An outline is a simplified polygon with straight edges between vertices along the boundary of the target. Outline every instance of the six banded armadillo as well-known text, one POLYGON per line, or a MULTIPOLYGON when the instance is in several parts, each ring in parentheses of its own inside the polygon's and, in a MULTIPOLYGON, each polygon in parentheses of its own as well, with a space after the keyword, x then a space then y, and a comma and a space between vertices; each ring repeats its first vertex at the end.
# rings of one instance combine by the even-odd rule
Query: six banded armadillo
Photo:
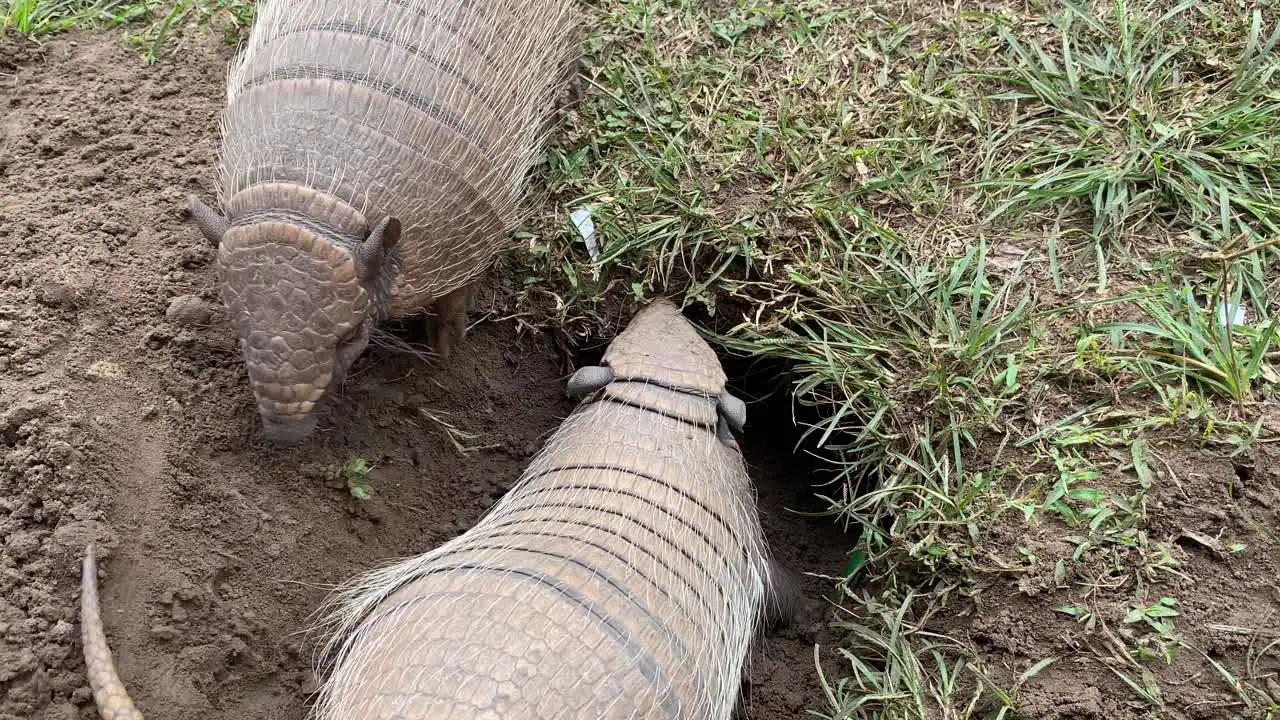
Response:
POLYGON ((266 436, 288 445, 307 437, 315 427, 314 410, 366 348, 372 331, 385 319, 427 312, 434 353, 446 358, 466 328, 465 307, 476 279, 486 270, 522 214, 527 175, 553 126, 555 102, 576 72, 580 49, 572 0, 261 0, 247 41, 230 68, 225 109, 222 116, 218 182, 220 213, 189 195, 193 220, 210 242, 218 243, 223 300, 238 338, 266 436))
MULTIPOLYGON (((333 629, 325 650, 332 663, 315 709, 316 720, 674 718, 725 720, 733 713, 750 644, 763 619, 788 621, 799 595, 769 558, 746 469, 733 434, 745 421, 745 406, 725 390, 725 376, 713 352, 669 301, 660 300, 643 309, 608 348, 601 367, 582 368, 569 380, 570 393, 588 396, 552 436, 517 483, 476 526, 434 550, 369 573, 330 597, 323 625, 333 629)), ((92 547, 85 560, 83 617, 86 661, 100 713, 107 720, 139 720, 113 669, 98 617, 92 547)))

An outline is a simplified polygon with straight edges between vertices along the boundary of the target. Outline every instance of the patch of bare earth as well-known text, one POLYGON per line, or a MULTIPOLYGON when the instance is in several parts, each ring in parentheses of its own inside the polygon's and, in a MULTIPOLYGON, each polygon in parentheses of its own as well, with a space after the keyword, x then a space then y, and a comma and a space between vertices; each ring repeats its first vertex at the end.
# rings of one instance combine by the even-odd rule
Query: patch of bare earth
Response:
MULTIPOLYGON (((1214 664, 1278 698, 1280 658, 1266 647, 1280 637, 1280 563, 1274 552, 1280 509, 1280 468, 1275 451, 1267 446, 1234 461, 1212 458, 1182 444, 1161 444, 1148 449, 1153 483, 1136 510, 1145 517, 1143 534, 1132 533, 1124 543, 1098 543, 1076 554, 1083 533, 1054 518, 1026 521, 1010 508, 976 548, 976 561, 991 578, 971 600, 955 600, 932 628, 969 642, 1001 685, 1013 688, 1021 675, 1043 660, 1054 661, 1023 684, 1019 696, 1020 716, 1041 720, 1078 720, 1092 718, 1165 718, 1180 720, 1225 720, 1229 718, 1264 718, 1270 707, 1245 707, 1214 664), (1136 608, 1154 606, 1164 598, 1173 598, 1172 637, 1165 638, 1149 624, 1130 615, 1136 608), (1119 677, 1123 674, 1144 689, 1158 683, 1157 702, 1148 699, 1119 677), (1163 543, 1168 556, 1156 550, 1163 543)), ((1138 484, 1132 472, 1111 471, 1094 484, 1121 495, 1136 492, 1138 484)))

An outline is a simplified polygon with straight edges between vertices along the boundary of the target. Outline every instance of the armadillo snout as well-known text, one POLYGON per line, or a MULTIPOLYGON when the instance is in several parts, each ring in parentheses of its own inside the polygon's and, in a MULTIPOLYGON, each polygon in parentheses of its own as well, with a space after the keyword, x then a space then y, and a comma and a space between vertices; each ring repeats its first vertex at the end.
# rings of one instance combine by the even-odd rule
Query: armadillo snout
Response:
POLYGON ((293 364, 279 361, 278 357, 256 347, 252 337, 245 351, 251 385, 264 434, 273 441, 282 444, 295 444, 306 438, 316 427, 316 409, 327 395, 333 376, 333 353, 311 353, 327 356, 314 367, 300 370, 293 364))
POLYGON ((262 416, 263 434, 270 441, 278 445, 291 446, 299 444, 313 433, 317 424, 315 415, 309 415, 301 418, 292 418, 283 420, 276 417, 262 416))
MULTIPOLYGON (((334 350, 325 347, 284 353, 273 351, 273 346, 284 344, 280 335, 272 337, 268 343, 261 342, 262 333, 253 333, 242 348, 256 405, 265 433, 281 440, 292 438, 292 442, 300 441, 314 429, 316 422, 314 413, 329 391, 334 375, 334 350), (306 357, 305 363, 286 359, 300 355, 306 357)), ((294 345, 308 347, 294 336, 294 345)))

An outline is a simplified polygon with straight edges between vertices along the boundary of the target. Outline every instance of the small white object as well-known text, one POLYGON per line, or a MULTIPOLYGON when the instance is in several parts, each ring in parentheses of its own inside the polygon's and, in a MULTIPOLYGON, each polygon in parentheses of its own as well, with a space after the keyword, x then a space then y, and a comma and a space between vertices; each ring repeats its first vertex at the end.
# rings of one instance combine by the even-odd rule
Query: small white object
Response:
POLYGON ((1233 327, 1246 325, 1247 311, 1246 306, 1223 303, 1218 305, 1217 314, 1218 322, 1225 327, 1227 324, 1227 315, 1229 311, 1231 315, 1230 323, 1233 327))
POLYGON ((591 211, 587 208, 578 208, 571 212, 570 217, 579 233, 582 237, 589 255, 593 261, 597 259, 598 251, 594 236, 594 226, 591 219, 591 211))

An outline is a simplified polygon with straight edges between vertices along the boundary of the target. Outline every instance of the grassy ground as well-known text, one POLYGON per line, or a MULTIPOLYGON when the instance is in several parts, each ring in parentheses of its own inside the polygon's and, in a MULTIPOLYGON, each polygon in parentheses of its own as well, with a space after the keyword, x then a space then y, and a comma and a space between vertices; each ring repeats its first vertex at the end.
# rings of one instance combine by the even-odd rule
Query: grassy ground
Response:
MULTIPOLYGON (((569 323, 588 316, 601 295, 672 289, 727 316, 719 339, 729 348, 789 360, 793 397, 819 412, 809 443, 847 473, 826 491, 833 511, 862 532, 848 570, 852 612, 849 676, 831 687, 827 717, 907 717, 1002 715, 1017 705, 1017 685, 1045 667, 1037 663, 1002 688, 983 669, 979 652, 922 630, 931 611, 1001 575, 978 552, 992 527, 1012 513, 1030 527, 1048 517, 1063 522, 1076 547, 1052 562, 1059 581, 1088 548, 1104 547, 1141 587, 1171 568, 1169 547, 1146 537, 1143 510, 1151 441, 1173 437, 1215 452, 1240 453, 1280 431, 1264 410, 1275 389, 1276 287, 1280 108, 1276 16, 1236 3, 1043 2, 962 10, 942 3, 847 5, 816 0, 733 4, 605 2, 589 51, 592 92, 573 120, 570 141, 551 154, 552 183, 562 206, 594 209, 596 262, 572 232, 548 223, 530 247, 547 272, 528 286, 532 295, 551 295, 569 323), (1098 479, 1123 471, 1136 476, 1132 487, 1105 488, 1098 479), (1225 303, 1248 310, 1225 327, 1212 310, 1225 303), (850 489, 869 478, 875 489, 859 496, 850 489)), ((1120 671, 1137 696, 1159 702, 1141 667, 1120 671)), ((1135 642, 1132 657, 1162 656, 1169 638, 1157 637, 1152 649, 1135 642)), ((1277 700, 1254 686, 1245 704, 1274 710, 1277 700)))
POLYGON ((138 50, 146 62, 155 62, 165 52, 181 52, 181 31, 202 27, 217 27, 231 43, 239 38, 253 20, 253 3, 248 0, 94 0, 0 0, 0 28, 8 28, 25 35, 38 36, 77 27, 102 28, 123 27, 123 39, 138 50))
MULTIPOLYGON (((1134 604, 1126 616, 1099 620, 1145 628, 1122 636, 1126 662, 1111 668, 1144 711, 1160 717, 1162 688, 1151 667, 1193 647, 1176 631, 1177 601, 1150 600, 1176 568, 1167 542, 1147 533, 1146 497, 1159 470, 1150 448, 1170 440, 1231 458, 1278 437, 1280 421, 1268 407, 1276 390, 1280 151, 1280 26, 1271 6, 1231 0, 985 3, 843 3, 821 0, 762 2, 598 0, 587 48, 586 95, 548 156, 546 210, 525 228, 513 257, 538 321, 558 323, 577 336, 607 336, 617 324, 616 302, 667 291, 706 308, 719 342, 728 349, 788 361, 787 391, 815 417, 804 444, 840 472, 819 490, 850 529, 850 566, 829 570, 845 589, 849 621, 842 677, 827 677, 820 718, 1016 717, 1020 687, 1057 660, 1048 656, 1012 674, 987 667, 978 648, 934 631, 929 618, 1012 572, 1048 567, 1054 589, 1079 591, 1081 600, 1054 608, 1093 627, 1084 556, 1106 554, 1108 583, 1132 584, 1134 604), (1029 528, 1051 523, 1068 542, 1060 557, 990 557, 988 538, 1011 523, 1029 528), (571 209, 590 208, 595 232, 589 248, 568 219, 571 209)), ((211 20, 233 34, 251 18, 237 2, 0 3, 9 23, 25 33, 140 18, 123 32, 151 60, 178 44, 176 28, 211 20)), ((1280 702, 1273 683, 1225 669, 1198 682, 1227 684, 1244 716, 1271 717, 1280 702)), ((1245 552, 1254 539, 1196 538, 1222 555, 1245 552)))

